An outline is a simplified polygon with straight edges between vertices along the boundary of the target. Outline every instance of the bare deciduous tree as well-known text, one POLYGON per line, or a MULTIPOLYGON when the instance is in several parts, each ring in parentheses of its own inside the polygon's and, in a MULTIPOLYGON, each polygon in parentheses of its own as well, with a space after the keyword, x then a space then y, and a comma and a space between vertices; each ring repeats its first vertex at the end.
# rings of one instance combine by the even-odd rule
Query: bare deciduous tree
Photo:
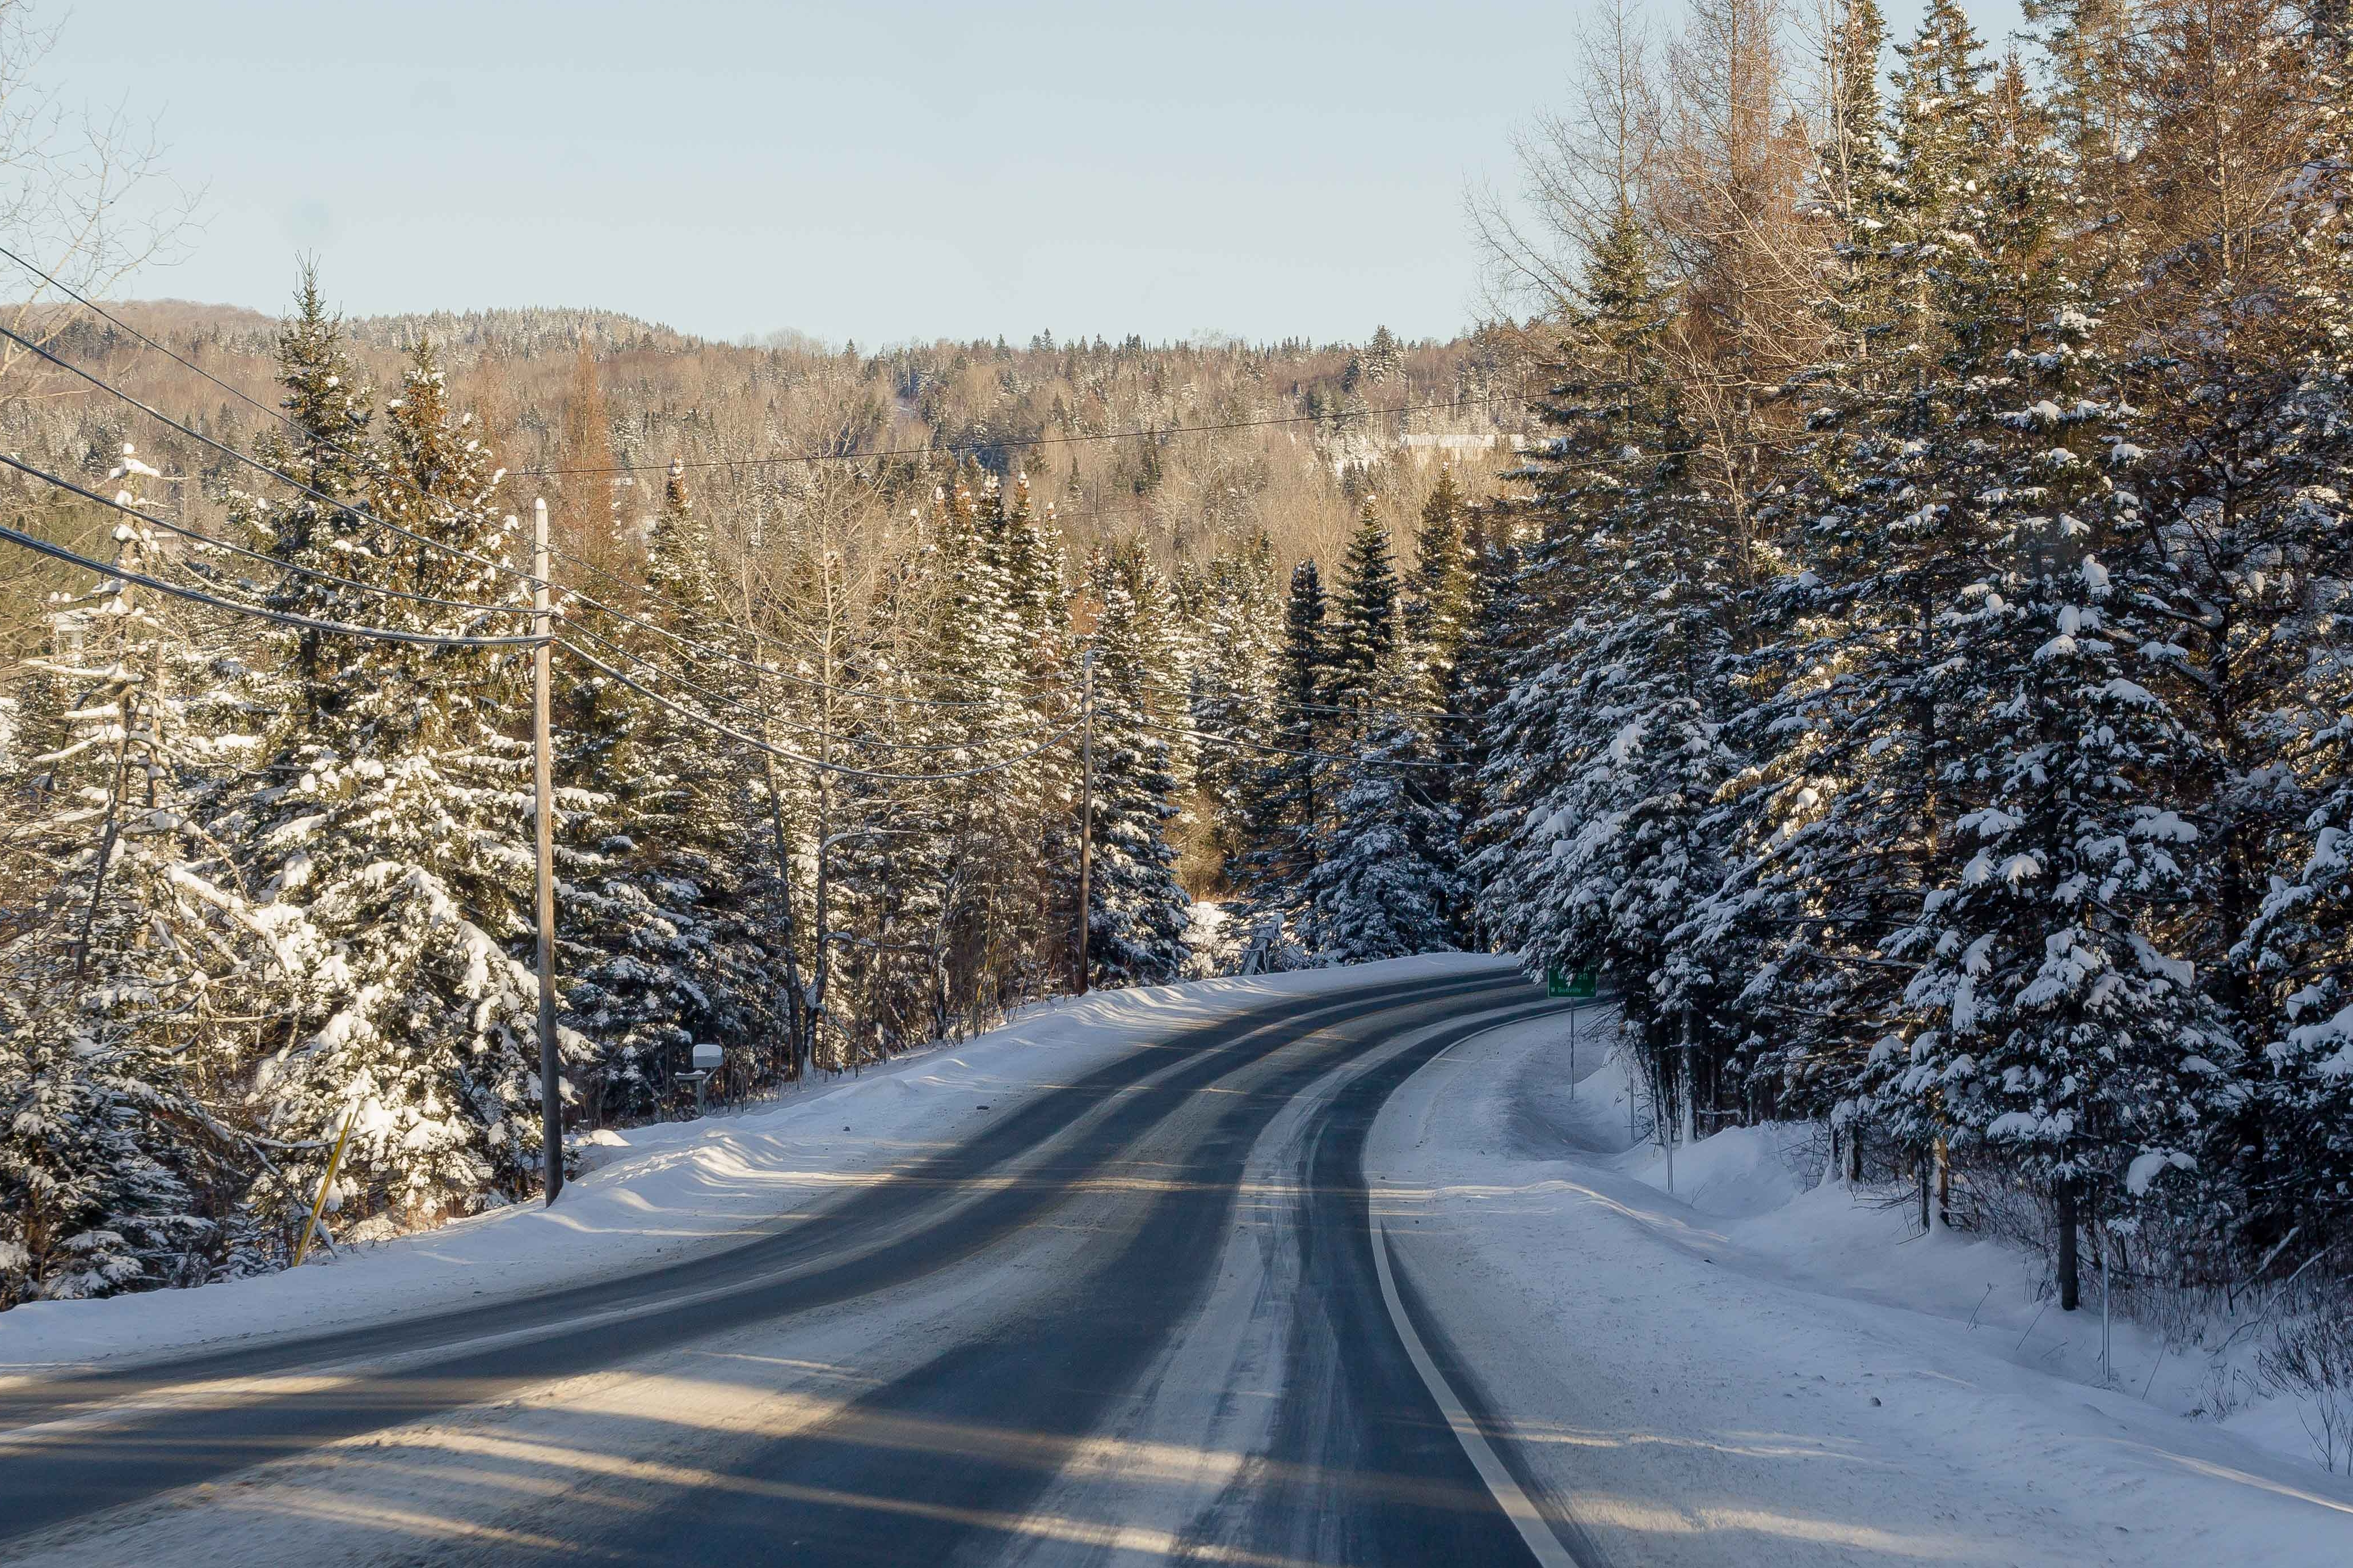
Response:
MULTIPOLYGON (((58 27, 37 19, 29 0, 0 0, 0 169, 6 175, 0 195, 0 244, 77 293, 103 298, 145 265, 172 259, 194 226, 201 193, 182 188, 166 172, 158 128, 121 103, 110 108, 76 107, 41 76, 58 27)), ((30 273, 18 268, 6 314, 10 330, 46 345, 74 316, 58 308, 64 296, 30 273)), ((16 395, 65 395, 70 390, 33 374, 29 351, 12 342, 0 342, 0 388, 16 395)))

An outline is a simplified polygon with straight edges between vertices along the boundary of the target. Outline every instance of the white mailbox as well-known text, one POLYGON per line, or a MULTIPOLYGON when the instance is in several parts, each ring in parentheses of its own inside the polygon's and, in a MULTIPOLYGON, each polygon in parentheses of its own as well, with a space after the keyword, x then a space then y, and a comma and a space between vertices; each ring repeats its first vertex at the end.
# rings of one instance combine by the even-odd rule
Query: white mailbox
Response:
POLYGON ((723 1063, 723 1051, 718 1044, 698 1043, 692 1046, 692 1068, 697 1071, 715 1071, 720 1069, 723 1063))

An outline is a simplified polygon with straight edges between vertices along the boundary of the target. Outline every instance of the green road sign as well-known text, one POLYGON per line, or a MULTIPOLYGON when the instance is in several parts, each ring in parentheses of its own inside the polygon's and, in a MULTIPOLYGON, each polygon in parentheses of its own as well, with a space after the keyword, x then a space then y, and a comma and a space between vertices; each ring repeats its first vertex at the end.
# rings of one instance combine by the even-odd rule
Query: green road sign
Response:
POLYGON ((1547 969, 1546 978, 1547 997, 1576 999, 1590 999, 1598 994, 1598 973, 1593 971, 1580 971, 1572 976, 1558 966, 1552 966, 1547 969))

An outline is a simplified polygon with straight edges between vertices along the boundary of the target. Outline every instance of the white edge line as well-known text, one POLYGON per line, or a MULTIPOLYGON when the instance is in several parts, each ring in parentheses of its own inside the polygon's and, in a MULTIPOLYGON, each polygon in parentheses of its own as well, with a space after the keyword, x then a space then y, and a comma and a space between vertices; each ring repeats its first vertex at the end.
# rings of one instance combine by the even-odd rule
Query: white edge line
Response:
POLYGON ((1368 1184, 1367 1210, 1376 1268, 1386 1308, 1411 1362, 1481 1479, 1543 1568, 1581 1568, 1500 1459, 1479 1426, 1440 1373, 1405 1311, 1393 1279, 1385 1231, 1368 1184))

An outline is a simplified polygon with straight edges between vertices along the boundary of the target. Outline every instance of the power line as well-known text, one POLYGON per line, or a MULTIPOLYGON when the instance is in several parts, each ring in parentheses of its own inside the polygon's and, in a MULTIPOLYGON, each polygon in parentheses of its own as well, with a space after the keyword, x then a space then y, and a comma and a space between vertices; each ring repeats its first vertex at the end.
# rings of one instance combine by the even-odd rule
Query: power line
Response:
MULTIPOLYGON (((1470 721, 1476 716, 1445 710, 1394 709, 1281 701, 1278 705, 1284 709, 1337 715, 1369 717, 1442 719, 1470 721)), ((1144 678, 1138 683, 1147 689, 1169 697, 1191 701, 1192 692, 1144 678)))
POLYGON ((133 508, 76 483, 45 472, 7 455, 0 453, 0 465, 44 480, 87 500, 128 514, 160 529, 223 552, 259 561, 275 568, 346 588, 434 606, 481 614, 530 615, 529 608, 491 605, 420 595, 375 584, 287 562, 133 508))
MULTIPOLYGON (((1175 425, 1090 434, 1006 438, 861 451, 784 454, 759 458, 701 459, 678 466, 687 469, 735 468, 781 465, 967 454, 988 450, 1092 444, 1138 438, 1316 423, 1327 419, 1338 420, 1451 411, 1468 405, 1531 401, 1522 394, 1493 394, 1452 401, 1306 415, 1268 416, 1202 425, 1175 425)), ((565 477, 669 471, 670 463, 517 469, 516 474, 533 477, 565 477)))
MULTIPOLYGON (((1450 402, 1341 411, 1335 414, 1271 416, 1196 426, 1173 426, 1093 434, 944 444, 861 452, 790 454, 744 459, 701 459, 678 466, 696 470, 951 454, 959 455, 997 448, 1091 444, 1142 437, 1313 423, 1324 418, 1343 419, 1447 411, 1462 406, 1530 401, 1522 395, 1493 394, 1450 402)), ((270 408, 126 322, 12 250, 0 247, 1 254, 93 313, 250 406, 295 429, 282 410, 270 408)), ((668 471, 671 464, 638 464, 604 467, 522 468, 513 471, 516 477, 564 477, 668 471)), ((19 338, 16 340, 66 369, 76 369, 37 345, 19 338)), ((192 437, 213 445, 211 439, 175 425, 192 437)), ((301 489, 300 482, 281 474, 275 476, 301 489)), ((114 393, 143 409, 125 394, 114 393)), ((330 504, 343 505, 321 495, 330 504)))
MULTIPOLYGON (((778 668, 762 664, 694 640, 628 614, 577 588, 565 588, 570 602, 578 603, 672 641, 681 647, 739 665, 807 689, 828 691, 859 700, 943 708, 980 708, 998 706, 995 700, 962 701, 920 698, 846 687, 789 675, 778 668)), ((552 546, 550 554, 633 592, 642 590, 645 584, 634 584, 616 573, 552 546)), ((708 623, 697 620, 696 626, 707 636, 716 635, 708 623)))
MULTIPOLYGON (((173 429, 350 517, 455 558, 533 584, 532 575, 512 564, 486 559, 415 532, 316 489, 175 419, 1 324, 0 334, 173 429)), ((800 679, 682 637, 573 589, 568 597, 699 653, 725 659, 797 685, 868 700, 919 706, 974 708, 994 706, 994 702, 959 702, 860 691, 800 679)), ((369 584, 285 562, 139 512, 155 526, 308 576, 355 589, 431 605, 487 614, 532 615, 527 607, 482 605, 430 597, 369 584)), ((17 263, 121 330, 297 433, 301 431, 282 411, 268 407, 127 323, 2 246, 0 256, 17 263)), ((0 460, 108 506, 113 501, 1 456, 0 460)), ((551 552, 626 586, 637 586, 599 567, 562 552, 551 552)))
POLYGON ((90 570, 102 577, 138 584, 176 597, 289 626, 336 635, 439 647, 525 647, 537 646, 548 639, 537 637, 467 637, 406 632, 334 622, 237 603, 100 562, 2 523, 0 537, 39 553, 90 570))
POLYGON ((730 729, 712 718, 669 699, 595 658, 571 643, 559 640, 557 645, 581 661, 677 714, 704 725, 716 733, 794 763, 842 775, 884 782, 924 783, 951 781, 999 772, 1040 754, 1065 741, 1079 731, 1077 725, 1069 726, 1031 749, 1000 761, 971 768, 930 773, 907 773, 865 769, 810 758, 730 729))
MULTIPOLYGON (((860 452, 830 452, 776 455, 765 458, 699 459, 678 467, 696 470, 938 455, 963 455, 998 448, 1092 444, 1144 437, 1314 423, 1324 418, 1338 420, 1440 412, 1504 403, 1535 404, 1539 399, 1522 394, 1491 394, 1451 401, 1310 415, 1268 416, 1211 424, 1135 428, 1094 434, 949 443, 860 452)), ((298 428, 282 410, 269 407, 163 344, 6 247, 0 247, 1 254, 103 320, 250 406, 292 429, 298 428)), ((541 468, 512 470, 515 477, 560 477, 669 471, 670 463, 555 468, 541 468)), ((1693 454, 1634 452, 1616 458, 1591 458, 1558 467, 1583 471, 1693 454)), ((309 488, 264 466, 263 470, 331 505, 390 529, 397 527, 309 488)), ((1699 441, 1694 447, 1762 447, 1776 444, 1765 438, 1729 442, 1699 441)), ((146 410, 195 439, 219 445, 153 410, 146 410)), ((66 369, 76 369, 33 343, 16 340, 66 369)), ((476 563, 520 574, 518 570, 467 556, 476 563)), ((145 410, 146 405, 109 386, 114 395, 145 410)), ((257 461, 229 448, 229 455, 260 468, 257 461)))
MULTIPOLYGON (((1148 436, 1216 432, 1258 426, 1311 423, 1325 417, 1340 419, 1448 410, 1464 405, 1531 401, 1522 395, 1493 394, 1446 403, 1344 411, 1332 415, 1279 416, 1198 426, 1176 426, 1090 435, 937 445, 861 453, 827 453, 784 455, 761 458, 699 460, 681 466, 695 469, 862 459, 947 453, 960 454, 995 448, 1097 443, 1148 436)), ((0 246, 0 254, 89 310, 256 410, 294 428, 282 410, 269 407, 106 310, 103 307, 13 251, 0 246)), ((532 468, 514 470, 518 477, 555 477, 668 470, 668 463, 572 468, 532 468)))
MULTIPOLYGON (((825 732, 802 724, 780 721, 746 703, 708 689, 674 673, 649 658, 603 637, 584 626, 573 626, 572 632, 585 637, 612 653, 629 659, 696 696, 747 714, 765 723, 776 722, 796 732, 822 738, 825 732)), ((877 746, 886 750, 923 753, 973 749, 965 742, 933 744, 883 741, 854 736, 841 737, 847 744, 877 746)), ((1039 731, 1034 727, 1008 739, 1025 739, 1039 731)))
MULTIPOLYGON (((2 325, 0 334, 145 414, 168 427, 351 517, 355 518, 445 554, 532 583, 531 574, 511 564, 485 559, 391 522, 349 502, 319 490, 216 438, 197 431, 2 325)), ((229 391, 299 434, 304 433, 280 411, 267 408, 92 304, 98 314, 215 384, 229 391)), ((0 255, 29 267, 3 246, 0 255)), ((56 285, 48 275, 32 268, 36 273, 56 285)), ((336 449, 348 457, 349 451, 337 443, 336 449)))
POLYGON ((282 410, 269 407, 106 310, 101 306, 5 246, 0 246, 0 254, 96 315, 253 408, 292 427, 282 410))
POLYGON ((615 608, 577 591, 568 591, 567 610, 572 603, 583 604, 621 622, 662 637, 689 651, 728 662, 792 685, 861 700, 920 707, 968 710, 1000 707, 999 700, 956 700, 925 698, 847 688, 793 675, 779 668, 694 640, 615 608))
POLYGON ((1371 758, 1357 754, 1309 752, 1272 747, 1242 737, 1201 731, 1196 728, 1163 725, 1145 720, 1140 721, 1143 728, 1197 741, 1211 741, 1239 745, 1268 754, 1300 759, 1376 765, 1451 770, 1466 769, 1470 764, 1446 762, 1371 758))

